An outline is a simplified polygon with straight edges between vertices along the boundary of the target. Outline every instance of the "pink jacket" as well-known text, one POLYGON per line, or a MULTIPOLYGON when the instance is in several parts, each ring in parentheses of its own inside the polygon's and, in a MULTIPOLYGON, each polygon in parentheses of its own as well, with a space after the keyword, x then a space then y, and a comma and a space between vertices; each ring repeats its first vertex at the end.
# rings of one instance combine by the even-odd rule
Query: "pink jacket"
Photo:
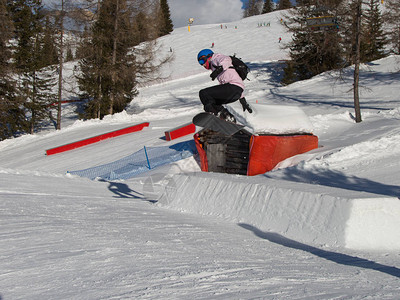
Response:
MULTIPOLYGON (((233 67, 231 58, 222 54, 217 53, 214 53, 210 61, 211 69, 213 72, 217 66, 222 66, 223 68, 223 72, 218 75, 217 78, 220 84, 224 84, 228 83, 239 86, 240 87, 244 90, 244 85, 243 81, 236 71, 233 67)), ((243 98, 243 94, 242 92, 242 96, 243 98)))

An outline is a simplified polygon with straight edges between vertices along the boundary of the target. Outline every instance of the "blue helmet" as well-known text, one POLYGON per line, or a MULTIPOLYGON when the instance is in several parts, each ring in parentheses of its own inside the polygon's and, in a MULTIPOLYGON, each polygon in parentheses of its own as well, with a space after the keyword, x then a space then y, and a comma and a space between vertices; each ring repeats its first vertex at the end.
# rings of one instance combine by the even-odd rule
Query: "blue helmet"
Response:
POLYGON ((208 58, 212 56, 215 53, 212 50, 208 49, 204 49, 200 51, 197 56, 197 59, 200 65, 202 65, 206 62, 208 58))

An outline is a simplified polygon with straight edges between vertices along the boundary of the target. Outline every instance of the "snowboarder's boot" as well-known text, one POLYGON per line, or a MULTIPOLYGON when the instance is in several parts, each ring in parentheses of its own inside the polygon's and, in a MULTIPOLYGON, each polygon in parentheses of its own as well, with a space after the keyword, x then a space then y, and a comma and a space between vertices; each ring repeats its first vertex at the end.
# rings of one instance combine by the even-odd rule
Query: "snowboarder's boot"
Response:
POLYGON ((218 117, 223 120, 228 121, 226 122, 236 123, 236 120, 234 116, 225 108, 222 109, 222 110, 218 112, 217 117, 218 117))

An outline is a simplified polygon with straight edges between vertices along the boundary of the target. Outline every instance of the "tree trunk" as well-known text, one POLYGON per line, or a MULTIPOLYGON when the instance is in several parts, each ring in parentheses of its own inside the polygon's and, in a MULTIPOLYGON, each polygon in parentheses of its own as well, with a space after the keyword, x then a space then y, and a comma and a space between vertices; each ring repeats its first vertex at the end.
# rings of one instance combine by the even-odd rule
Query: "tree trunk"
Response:
POLYGON ((359 100, 359 78, 360 56, 360 49, 361 21, 361 8, 362 2, 361 0, 357 0, 356 13, 356 20, 355 43, 355 58, 354 81, 354 86, 353 90, 354 94, 354 102, 356 121, 358 123, 362 121, 359 100))
POLYGON ((400 56, 400 27, 399 25, 398 32, 398 53, 400 56))
POLYGON ((113 113, 113 107, 115 100, 115 90, 114 92, 116 81, 116 68, 117 52, 118 28, 119 8, 119 0, 116 0, 116 9, 114 23, 114 31, 113 42, 112 63, 112 72, 111 77, 112 83, 110 99, 111 104, 110 102, 109 114, 112 115, 113 113))
POLYGON ((61 8, 60 29, 60 39, 59 60, 59 68, 58 89, 58 96, 57 117, 57 130, 61 130, 61 111, 62 93, 62 89, 63 69, 63 52, 64 54, 63 40, 64 26, 63 28, 64 18, 64 0, 61 0, 61 8))

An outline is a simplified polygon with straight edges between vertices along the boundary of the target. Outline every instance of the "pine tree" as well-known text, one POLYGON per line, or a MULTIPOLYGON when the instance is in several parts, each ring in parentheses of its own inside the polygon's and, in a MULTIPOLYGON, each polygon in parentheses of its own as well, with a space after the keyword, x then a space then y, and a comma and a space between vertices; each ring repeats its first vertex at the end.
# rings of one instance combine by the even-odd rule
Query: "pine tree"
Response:
POLYGON ((57 110, 57 114, 56 129, 59 130, 61 129, 62 112, 61 101, 62 103, 63 82, 63 78, 64 56, 65 52, 64 33, 65 30, 64 25, 64 19, 68 12, 67 7, 71 7, 71 4, 69 0, 61 0, 61 5, 59 13, 55 19, 55 23, 58 33, 59 31, 58 38, 58 50, 56 54, 58 62, 58 77, 57 110))
POLYGON ((383 22, 381 12, 379 8, 379 0, 369 0, 367 4, 363 14, 364 18, 361 43, 361 62, 367 62, 378 59, 383 58, 385 54, 384 50, 387 42, 383 28, 383 22))
POLYGON ((245 6, 243 17, 248 17, 258 15, 261 13, 262 8, 263 4, 263 0, 249 0, 245 6))
POLYGON ((27 129, 28 133, 33 133, 49 116, 49 107, 55 100, 55 96, 52 90, 55 84, 54 79, 54 70, 41 70, 43 66, 41 56, 43 49, 43 7, 40 0, 16 0, 9 2, 9 6, 14 22, 17 44, 14 56, 15 64, 18 75, 18 89, 19 95, 23 100, 23 105, 25 109, 25 117, 29 125, 27 129))
POLYGON ((279 0, 278 6, 278 10, 283 10, 288 9, 292 7, 292 5, 290 1, 291 0, 279 0))
POLYGON ((296 81, 297 80, 296 71, 294 64, 292 61, 288 60, 284 69, 284 73, 281 82, 282 84, 287 85, 292 83, 296 81))
POLYGON ((41 127, 47 124, 50 118, 50 112, 51 106, 56 100, 56 96, 53 90, 56 84, 55 76, 53 69, 37 69, 29 72, 21 73, 19 76, 18 89, 24 100, 25 115, 28 122, 28 132, 32 134, 41 127))
POLYGON ((145 42, 155 38, 152 34, 152 30, 154 30, 148 25, 152 22, 148 15, 147 15, 142 11, 140 11, 136 16, 134 19, 133 24, 134 44, 137 45, 143 42, 145 42))
POLYGON ((11 62, 12 55, 10 41, 13 35, 14 28, 6 4, 6 0, 0 0, 0 140, 2 140, 14 136, 19 132, 23 131, 25 124, 24 112, 21 108, 20 98, 17 97, 16 88, 16 83, 12 76, 14 70, 13 70, 11 62))
POLYGON ((350 0, 348 1, 343 1, 340 6, 338 17, 340 18, 339 25, 340 31, 342 32, 341 36, 342 40, 341 42, 343 50, 343 62, 341 70, 350 65, 354 65, 353 84, 353 97, 355 112, 355 122, 361 122, 360 100, 359 93, 360 65, 361 61, 361 44, 362 36, 363 14, 363 0, 350 0))
POLYGON ((289 49, 290 61, 286 68, 283 83, 290 83, 294 80, 300 80, 307 79, 326 71, 341 67, 342 57, 342 47, 340 43, 340 36, 337 30, 330 28, 315 30, 306 26, 305 21, 308 17, 314 17, 318 14, 325 15, 335 13, 324 8, 325 11, 321 10, 316 11, 314 6, 306 5, 308 6, 299 6, 295 11, 290 13, 285 23, 288 28, 293 34, 292 41, 285 46, 289 49))
POLYGON ((51 23, 49 16, 46 16, 45 20, 43 36, 41 38, 42 47, 40 61, 40 67, 46 67, 52 65, 58 64, 59 60, 58 53, 58 49, 55 34, 56 36, 56 30, 54 24, 51 23))
POLYGON ((173 24, 171 19, 169 6, 167 0, 160 0, 160 10, 161 14, 160 17, 160 21, 159 36, 163 36, 168 34, 172 32, 173 30, 173 24))
POLYGON ((265 0, 264 4, 263 5, 262 11, 261 13, 263 14, 268 13, 273 11, 272 3, 271 0, 265 0))
POLYGON ((70 46, 68 46, 67 49, 66 57, 65 61, 68 62, 72 61, 74 60, 74 56, 72 50, 70 46))
POLYGON ((79 33, 78 37, 79 39, 77 47, 76 46, 75 58, 80 60, 89 57, 91 54, 91 49, 87 47, 89 46, 91 42, 91 31, 88 26, 85 26, 82 32, 79 33))
POLYGON ((97 19, 92 28, 92 36, 86 40, 85 58, 80 61, 80 65, 81 75, 78 79, 80 89, 85 92, 87 98, 91 99, 86 109, 86 117, 91 118, 101 118, 105 115, 122 111, 133 98, 137 92, 135 88, 136 82, 136 72, 135 57, 129 48, 133 46, 133 40, 132 27, 130 23, 131 17, 131 13, 128 8, 126 0, 106 0, 101 3, 97 19))
POLYGON ((394 53, 399 54, 400 54, 400 4, 398 0, 386 0, 385 3, 387 10, 386 8, 385 18, 386 22, 390 25, 390 30, 388 35, 393 49, 394 53))
POLYGON ((159 51, 159 47, 156 39, 159 35, 160 12, 161 8, 158 2, 149 9, 147 0, 142 0, 141 5, 134 13, 132 31, 134 45, 140 44, 140 47, 134 47, 134 54, 139 58, 135 60, 136 75, 139 82, 147 82, 165 79, 160 76, 158 71, 162 65, 173 60, 174 56, 172 52, 164 53, 159 51), (147 9, 143 9, 143 4, 147 9))
POLYGON ((355 59, 354 58, 354 51, 356 47, 355 43, 356 37, 355 29, 356 27, 356 18, 355 11, 356 13, 355 5, 356 1, 349 1, 343 5, 340 18, 340 24, 339 24, 341 32, 343 32, 342 37, 344 67, 354 64, 355 59))

